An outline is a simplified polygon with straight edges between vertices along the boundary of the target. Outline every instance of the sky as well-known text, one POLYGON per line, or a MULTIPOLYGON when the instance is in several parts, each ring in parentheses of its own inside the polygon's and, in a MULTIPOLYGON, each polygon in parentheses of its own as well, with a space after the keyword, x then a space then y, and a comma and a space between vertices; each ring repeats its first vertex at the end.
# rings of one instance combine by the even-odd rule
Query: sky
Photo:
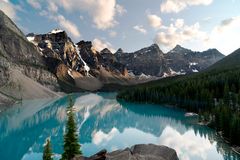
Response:
POLYGON ((127 52, 132 52, 155 43, 159 45, 160 49, 166 52, 174 48, 177 44, 195 51, 202 51, 211 48, 215 48, 224 54, 227 55, 240 47, 240 0, 0 0, 0 9, 4 11, 18 26, 25 34, 30 33, 42 34, 47 33, 56 28, 65 30, 74 42, 78 42, 82 40, 92 41, 95 48, 99 51, 107 47, 113 52, 120 48, 127 52))

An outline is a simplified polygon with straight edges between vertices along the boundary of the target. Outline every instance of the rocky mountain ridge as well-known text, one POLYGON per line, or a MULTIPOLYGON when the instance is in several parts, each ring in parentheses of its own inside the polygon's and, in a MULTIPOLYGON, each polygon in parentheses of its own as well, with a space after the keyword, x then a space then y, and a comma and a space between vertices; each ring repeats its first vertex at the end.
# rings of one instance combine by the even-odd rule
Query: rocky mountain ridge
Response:
MULTIPOLYGON (((59 91, 70 92, 86 90, 90 91, 107 90, 114 90, 128 85, 132 85, 165 77, 196 72, 203 70, 212 64, 224 57, 222 54, 215 49, 208 50, 203 52, 194 52, 178 45, 172 50, 167 53, 163 53, 157 44, 149 46, 132 53, 125 52, 119 48, 115 54, 106 48, 99 52, 93 47, 92 42, 82 40, 75 44, 64 30, 55 29, 48 33, 42 34, 36 34, 32 33, 25 36, 17 26, 0 10, 0 76, 0 90, 3 98, 7 95, 15 95, 17 99, 26 98, 32 98, 30 93, 26 94, 23 88, 27 89, 26 83, 21 82, 32 80, 31 85, 36 82, 45 87, 44 92, 48 89, 55 91, 59 91), (22 79, 18 81, 13 79, 12 73, 17 73, 22 79), (12 93, 21 91, 18 96, 12 93)), ((47 92, 51 95, 53 93, 47 92)))
POLYGON ((25 36, 17 26, 13 22, 9 17, 7 17, 0 9, 0 101, 4 101, 11 102, 17 99, 40 98, 49 97, 53 96, 52 90, 56 91, 60 90, 55 75, 48 71, 45 63, 43 58, 36 49, 36 47, 27 40, 25 36), (24 90, 28 85, 33 87, 30 92, 24 91, 24 90), (16 73, 17 73, 19 79, 15 79, 16 73), (30 93, 36 93, 40 92, 42 93, 38 95, 30 93), (28 81, 28 83, 23 83, 24 80, 28 81), (41 89, 38 88, 42 85, 41 89))
POLYGON ((150 46, 131 53, 125 52, 120 48, 116 53, 111 53, 111 51, 106 48, 99 52, 95 49, 90 41, 81 41, 76 44, 75 45, 63 30, 54 30, 46 34, 35 35, 33 34, 27 36, 29 40, 35 44, 42 52, 44 56, 58 59, 68 66, 71 70, 79 72, 82 76, 86 76, 86 72, 94 77, 98 76, 98 72, 101 68, 110 73, 112 73, 125 79, 134 78, 138 77, 138 79, 144 78, 146 79, 152 77, 165 77, 177 75, 181 75, 193 73, 201 71, 213 64, 225 56, 215 49, 211 49, 201 52, 192 51, 178 45, 170 51, 166 53, 162 52, 157 44, 153 44, 150 46))
POLYGON ((65 91, 71 88, 70 91, 75 90, 77 91, 82 90, 90 90, 92 91, 101 89, 105 84, 115 84, 128 85, 134 83, 134 79, 128 76, 128 72, 125 66, 117 61, 114 55, 107 49, 105 49, 100 52, 96 51, 92 45, 91 41, 81 41, 75 44, 67 34, 65 31, 56 29, 46 34, 28 34, 27 39, 36 46, 42 56, 44 57, 49 70, 55 74, 62 85, 65 91))
POLYGON ((165 58, 167 62, 167 66, 173 71, 179 74, 186 74, 199 72, 206 69, 207 68, 218 61, 225 57, 225 56, 216 49, 209 49, 205 51, 202 52, 194 51, 184 48, 179 45, 177 45, 177 46, 167 53, 165 54, 165 58))
POLYGON ((210 49, 202 52, 198 52, 187 49, 182 47, 178 45, 167 53, 163 53, 160 49, 156 43, 152 45, 132 53, 125 53, 122 49, 118 49, 115 54, 118 60, 122 63, 126 65, 127 69, 135 75, 140 75, 142 74, 150 76, 167 77, 169 76, 189 74, 199 72, 207 68, 216 62, 225 57, 222 53, 215 49, 210 49))

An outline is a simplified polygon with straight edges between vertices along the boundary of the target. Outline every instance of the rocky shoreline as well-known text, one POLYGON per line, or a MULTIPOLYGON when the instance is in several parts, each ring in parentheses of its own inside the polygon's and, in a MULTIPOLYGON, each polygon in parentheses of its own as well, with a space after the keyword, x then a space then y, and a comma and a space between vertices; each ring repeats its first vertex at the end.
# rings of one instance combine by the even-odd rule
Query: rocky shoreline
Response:
POLYGON ((165 146, 160 146, 152 144, 137 144, 139 145, 135 145, 130 148, 127 148, 123 150, 117 150, 109 153, 105 150, 103 150, 97 153, 92 156, 88 157, 81 156, 77 156, 72 160, 178 160, 178 158, 177 154, 175 150, 165 146))

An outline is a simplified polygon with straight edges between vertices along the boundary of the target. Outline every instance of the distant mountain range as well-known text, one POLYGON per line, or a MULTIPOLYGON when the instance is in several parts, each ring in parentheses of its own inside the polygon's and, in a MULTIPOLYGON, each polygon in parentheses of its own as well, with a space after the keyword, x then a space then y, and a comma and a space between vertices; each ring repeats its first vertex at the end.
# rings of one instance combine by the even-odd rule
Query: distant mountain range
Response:
POLYGON ((127 68, 129 70, 135 75, 140 75, 142 74, 150 76, 166 77, 168 76, 181 75, 188 74, 201 71, 223 58, 225 56, 216 49, 210 49, 206 51, 202 52, 196 52, 182 47, 178 45, 173 49, 167 53, 163 53, 160 49, 156 43, 152 45, 132 53, 124 53, 121 48, 115 54, 120 63, 124 64, 127 68))
POLYGON ((157 44, 155 44, 132 53, 125 53, 122 49, 118 49, 116 53, 112 53, 107 47, 98 53, 95 49, 90 41, 81 41, 76 44, 75 45, 65 31, 61 30, 54 30, 45 34, 34 34, 32 33, 27 35, 28 40, 34 44, 42 55, 47 61, 47 65, 52 72, 58 76, 58 78, 65 82, 69 82, 71 78, 74 79, 76 85, 80 88, 90 90, 95 90, 100 88, 105 84, 119 84, 126 85, 137 83, 142 82, 142 80, 155 79, 158 77, 164 77, 194 73, 205 69, 225 56, 215 49, 210 49, 203 52, 195 52, 184 48, 178 45, 172 50, 166 54, 161 51, 157 44), (100 85, 90 88, 83 88, 81 83, 86 78, 100 85))
POLYGON ((118 92, 117 98, 126 101, 161 104, 166 104, 182 108, 188 112, 193 112, 199 114, 199 119, 203 124, 207 124, 214 129, 230 142, 231 145, 240 145, 240 139, 238 138, 240 134, 240 113, 240 74, 240 49, 237 50, 209 67, 203 71, 199 73, 183 76, 177 76, 158 80, 132 86, 118 92))
POLYGON ((17 26, 0 10, 0 89, 0 100, 10 96, 17 99, 23 99, 53 96, 56 95, 51 91, 60 91, 69 92, 85 90, 93 91, 102 90, 112 90, 122 86, 131 85, 170 76, 189 74, 201 71, 207 68, 225 56, 215 49, 210 49, 203 52, 195 52, 184 48, 178 45, 172 50, 167 53, 163 53, 160 49, 157 44, 155 44, 132 53, 125 53, 122 49, 118 49, 116 53, 112 53, 106 48, 99 52, 93 47, 91 42, 87 41, 81 41, 75 44, 65 31, 56 29, 46 34, 36 34, 32 33, 25 36, 17 26), (32 94, 36 92, 40 92, 41 96, 37 94, 32 94), (29 86, 34 89, 29 91, 29 86), (39 91, 39 86, 42 86, 41 91, 39 91))

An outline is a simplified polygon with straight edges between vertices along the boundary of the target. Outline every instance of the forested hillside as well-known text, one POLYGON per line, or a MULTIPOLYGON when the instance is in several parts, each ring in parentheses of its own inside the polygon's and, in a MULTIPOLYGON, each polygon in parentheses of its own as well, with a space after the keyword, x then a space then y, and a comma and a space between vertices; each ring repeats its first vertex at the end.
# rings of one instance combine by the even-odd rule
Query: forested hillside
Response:
POLYGON ((127 90, 121 91, 118 95, 118 99, 123 99, 128 101, 141 102, 176 105, 189 111, 200 113, 200 117, 202 121, 209 122, 212 127, 221 132, 223 136, 233 144, 240 145, 240 71, 240 48, 233 53, 220 61, 202 73, 186 76, 171 78, 137 86, 127 90))

